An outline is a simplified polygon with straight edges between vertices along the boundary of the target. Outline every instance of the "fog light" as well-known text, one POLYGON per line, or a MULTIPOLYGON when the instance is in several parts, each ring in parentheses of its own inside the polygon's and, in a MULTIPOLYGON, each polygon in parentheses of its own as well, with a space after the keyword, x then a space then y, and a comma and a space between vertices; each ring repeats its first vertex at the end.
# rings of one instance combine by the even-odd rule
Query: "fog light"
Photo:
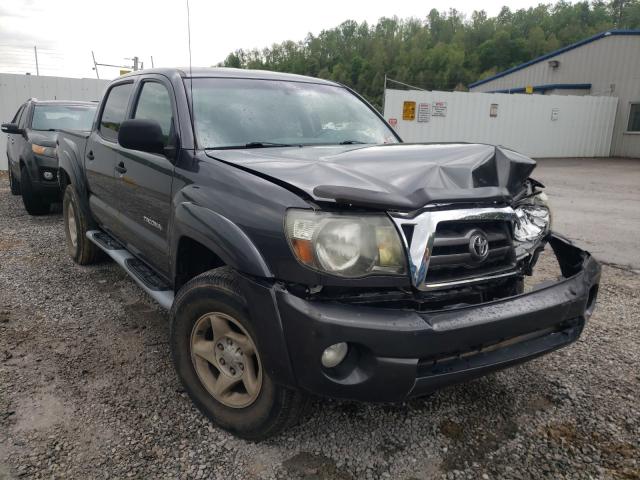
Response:
POLYGON ((43 178, 46 180, 53 180, 54 176, 53 172, 49 171, 44 171, 43 174, 43 178))
POLYGON ((332 368, 336 366, 342 362, 346 356, 348 351, 348 346, 346 342, 341 342, 330 346, 326 348, 322 354, 321 361, 322 365, 327 368, 332 368))

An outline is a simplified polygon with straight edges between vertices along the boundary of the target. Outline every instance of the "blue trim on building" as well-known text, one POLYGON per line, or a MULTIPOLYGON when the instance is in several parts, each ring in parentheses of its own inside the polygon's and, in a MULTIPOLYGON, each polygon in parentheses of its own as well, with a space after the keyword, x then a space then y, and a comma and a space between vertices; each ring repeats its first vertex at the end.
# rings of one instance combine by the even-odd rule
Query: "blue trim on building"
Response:
MULTIPOLYGON (((593 84, 587 83, 582 83, 580 84, 552 84, 538 85, 532 87, 534 92, 544 92, 550 90, 590 90, 593 84)), ((525 93, 526 89, 525 87, 518 87, 516 88, 502 89, 490 91, 485 93, 525 93)))
POLYGON ((626 29, 620 29, 616 30, 611 30, 600 33, 588 38, 541 56, 517 66, 511 68, 487 78, 472 83, 468 85, 468 88, 472 88, 502 77, 553 57, 565 52, 606 37, 614 35, 640 35, 640 30, 626 29))

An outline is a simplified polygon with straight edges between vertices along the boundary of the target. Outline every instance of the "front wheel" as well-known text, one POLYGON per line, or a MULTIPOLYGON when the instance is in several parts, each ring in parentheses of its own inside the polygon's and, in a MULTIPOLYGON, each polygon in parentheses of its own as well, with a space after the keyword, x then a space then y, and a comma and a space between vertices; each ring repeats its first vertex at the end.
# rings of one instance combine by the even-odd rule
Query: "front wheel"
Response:
POLYGON ((248 316, 245 299, 239 294, 238 285, 233 270, 225 267, 206 272, 188 282, 178 293, 171 312, 170 342, 174 363, 179 377, 189 395, 198 408, 216 424, 242 438, 253 440, 260 440, 275 435, 297 422, 306 403, 306 398, 301 392, 276 385, 264 368, 254 332, 248 316))
POLYGON ((12 170, 11 165, 9 165, 9 181, 11 194, 16 196, 21 194, 20 185, 18 181, 15 177, 12 170))

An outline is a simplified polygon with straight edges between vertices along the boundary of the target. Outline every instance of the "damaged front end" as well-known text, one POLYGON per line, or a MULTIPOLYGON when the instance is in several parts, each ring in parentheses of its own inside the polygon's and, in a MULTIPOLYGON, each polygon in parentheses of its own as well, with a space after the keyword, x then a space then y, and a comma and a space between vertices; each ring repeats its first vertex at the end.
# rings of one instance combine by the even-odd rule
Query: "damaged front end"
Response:
POLYGON ((336 188, 320 192, 344 205, 343 210, 288 210, 285 227, 290 246, 298 262, 319 273, 330 274, 324 283, 312 286, 284 282, 276 284, 270 292, 276 302, 298 387, 314 393, 335 397, 386 402, 398 401, 532 359, 577 341, 594 308, 600 279, 600 266, 592 256, 551 230, 551 213, 541 184, 528 177, 533 165, 511 153, 496 150, 496 155, 480 162, 465 160, 471 166, 463 168, 452 162, 431 175, 432 184, 439 178, 455 179, 458 186, 467 186, 466 201, 446 201, 455 194, 450 189, 438 199, 416 208, 375 208, 380 202, 380 194, 336 188), (549 245, 555 254, 561 275, 525 290, 525 278, 532 275, 541 254, 549 245), (340 363, 328 366, 319 360, 334 349, 341 352, 340 363), (500 188, 500 195, 472 196, 473 190, 500 188), (359 279, 380 278, 378 284, 356 284, 359 279), (388 279, 403 277, 403 285, 392 284, 388 279), (357 281, 331 281, 339 277, 357 281))
MULTIPOLYGON (((306 297, 321 300, 332 300, 394 308, 408 308, 425 311, 473 305, 505 298, 522 293, 524 288, 524 278, 531 275, 541 253, 552 238, 551 227, 551 213, 542 184, 529 178, 508 206, 453 206, 449 204, 428 206, 418 211, 407 213, 392 211, 389 216, 395 225, 405 249, 411 288, 393 288, 360 289, 325 286, 314 290, 306 297)), ((560 265, 566 260, 558 257, 560 265)))
POLYGON ((521 287, 521 273, 514 277, 496 278, 477 283, 446 288, 406 291, 340 291, 327 289, 304 296, 296 295, 286 288, 276 287, 274 292, 298 385, 311 392, 334 397, 385 402, 393 402, 425 394, 447 385, 467 380, 532 359, 568 345, 577 340, 594 309, 600 278, 600 266, 591 255, 559 235, 548 233, 544 238, 557 257, 562 277, 554 281, 541 283, 525 293, 521 287), (332 368, 307 366, 317 364, 326 348, 339 344, 348 345, 348 353, 342 363, 332 368))

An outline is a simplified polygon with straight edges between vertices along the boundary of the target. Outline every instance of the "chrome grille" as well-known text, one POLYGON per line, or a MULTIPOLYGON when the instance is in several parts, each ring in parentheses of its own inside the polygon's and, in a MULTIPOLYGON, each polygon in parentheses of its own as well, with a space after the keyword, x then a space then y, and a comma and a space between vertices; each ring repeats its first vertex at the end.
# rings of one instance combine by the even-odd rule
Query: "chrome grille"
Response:
POLYGON ((390 212, 390 216, 396 225, 401 235, 408 254, 408 261, 412 283, 418 290, 428 290, 516 274, 513 244, 511 237, 511 227, 516 218, 514 210, 510 207, 488 207, 486 208, 463 208, 447 210, 436 209, 410 213, 390 212), (477 251, 471 252, 469 242, 466 237, 471 229, 482 233, 484 248, 488 242, 488 253, 484 249, 481 256, 477 251), (463 251, 463 242, 466 242, 467 252, 463 251))
POLYGON ((490 276, 512 270, 515 266, 515 257, 509 221, 483 221, 479 222, 445 221, 438 224, 436 231, 428 270, 425 282, 427 286, 444 282, 456 282, 480 276, 490 276), (488 242, 488 250, 485 259, 474 258, 471 245, 472 237, 477 234, 483 236, 488 242))

